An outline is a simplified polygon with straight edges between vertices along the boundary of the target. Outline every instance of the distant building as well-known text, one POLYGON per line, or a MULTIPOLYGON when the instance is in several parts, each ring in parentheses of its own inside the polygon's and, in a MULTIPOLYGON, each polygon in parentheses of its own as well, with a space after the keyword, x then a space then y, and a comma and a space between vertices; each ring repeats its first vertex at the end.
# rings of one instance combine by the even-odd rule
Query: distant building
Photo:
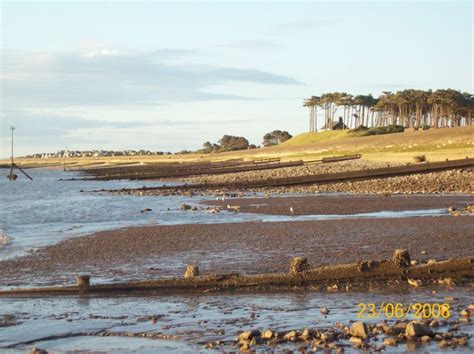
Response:
POLYGON ((321 130, 339 130, 348 129, 348 127, 344 124, 343 119, 342 117, 339 117, 339 120, 330 122, 329 127, 327 123, 323 126, 321 130))

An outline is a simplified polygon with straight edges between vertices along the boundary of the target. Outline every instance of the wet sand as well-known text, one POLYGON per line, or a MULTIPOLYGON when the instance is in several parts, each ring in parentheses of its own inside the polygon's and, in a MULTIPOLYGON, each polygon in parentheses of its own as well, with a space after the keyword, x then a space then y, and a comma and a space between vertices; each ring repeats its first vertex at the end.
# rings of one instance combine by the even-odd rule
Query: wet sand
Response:
POLYGON ((332 195, 330 196, 282 197, 264 198, 246 198, 219 200, 212 200, 203 202, 203 204, 220 206, 225 208, 229 205, 234 207, 239 206, 242 212, 275 215, 325 215, 369 213, 373 212, 386 211, 420 210, 425 209, 446 209, 452 206, 460 209, 469 204, 474 204, 474 196, 435 196, 431 195, 407 196, 398 196, 388 195, 385 197, 378 196, 338 195, 332 195), (293 212, 289 209, 292 208, 293 212))
POLYGON ((73 238, 41 249, 28 256, 0 262, 1 286, 16 285, 43 285, 71 283, 77 273, 87 273, 104 280, 147 279, 182 275, 187 264, 198 264, 203 274, 230 272, 249 274, 287 271, 290 258, 298 255, 307 257, 312 266, 372 260, 389 259, 396 248, 405 248, 409 250, 413 259, 418 260, 458 258, 473 255, 474 233, 474 219, 469 216, 441 216, 437 217, 418 217, 394 219, 354 219, 298 222, 264 222, 137 227, 101 232, 87 236, 73 238))

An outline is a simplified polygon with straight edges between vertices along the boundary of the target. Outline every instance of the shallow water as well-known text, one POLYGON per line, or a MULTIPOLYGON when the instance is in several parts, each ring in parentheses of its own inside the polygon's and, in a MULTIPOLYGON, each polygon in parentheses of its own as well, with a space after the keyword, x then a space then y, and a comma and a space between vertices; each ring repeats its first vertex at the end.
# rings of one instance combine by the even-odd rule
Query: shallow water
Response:
MULTIPOLYGON (((459 287, 452 290, 444 289, 434 296, 429 289, 405 289, 400 292, 368 292, 330 293, 302 292, 210 295, 88 297, 22 298, 0 298, 0 328, 0 352, 23 353, 33 347, 39 347, 61 353, 82 350, 86 351, 123 353, 186 352, 205 351, 204 343, 218 339, 228 341, 244 329, 260 329, 271 328, 275 330, 302 329, 306 327, 328 327, 339 321, 357 320, 357 303, 362 302, 401 302, 407 304, 416 301, 427 302, 444 301, 444 296, 453 296, 457 299, 453 305, 460 308, 472 302, 472 289, 459 287), (149 332, 173 336, 171 340, 114 336, 110 337, 90 336, 106 330, 115 334, 149 332), (326 318, 318 311, 324 305, 332 311, 326 318), (149 317, 154 315, 159 320, 154 325, 149 317)), ((133 188, 162 185, 158 181, 59 181, 59 178, 71 178, 76 174, 55 170, 30 169, 34 182, 21 178, 14 182, 0 178, 0 260, 29 252, 35 248, 54 243, 69 237, 107 229, 138 225, 256 221, 271 222, 284 221, 321 220, 344 218, 390 218, 443 215, 446 211, 441 209, 391 212, 381 212, 350 215, 324 215, 280 216, 224 212, 211 214, 201 211, 180 211, 180 203, 196 204, 209 197, 163 196, 120 196, 103 193, 81 193, 80 190, 133 188), (146 208, 152 208, 151 212, 140 212, 146 208)), ((473 328, 470 323, 461 330, 473 335, 473 328)), ((402 345, 392 351, 403 352, 410 348, 402 345)), ((432 351, 438 348, 434 345, 418 349, 432 351)), ((8 171, 0 170, 0 176, 6 175, 8 171)), ((224 349, 237 349, 229 344, 224 349)))
MULTIPOLYGON (((63 297, 36 299, 0 299, 0 318, 11 315, 18 324, 0 329, 0 347, 12 347, 18 349, 28 349, 34 346, 58 351, 79 350, 102 350, 122 352, 134 350, 144 352, 175 350, 181 352, 203 350, 206 343, 217 340, 230 341, 243 330, 260 329, 270 329, 280 331, 309 328, 329 328, 339 321, 347 325, 349 320, 358 320, 358 304, 362 302, 379 304, 391 302, 407 304, 417 302, 449 302, 454 316, 448 321, 459 319, 459 310, 465 307, 472 299, 472 288, 460 287, 455 290, 455 299, 446 300, 446 296, 453 296, 453 291, 445 288, 438 289, 438 294, 432 294, 432 289, 404 289, 394 293, 379 290, 368 293, 360 292, 347 292, 328 293, 312 292, 262 293, 206 295, 153 296, 141 297, 120 296, 114 297, 63 297), (157 333, 174 336, 166 340, 120 337, 88 337, 88 333, 97 333, 104 330, 115 335, 126 333, 157 333), (329 308, 330 314, 326 317, 320 313, 321 306, 329 308), (156 324, 151 321, 152 317, 156 318, 156 324)), ((473 324, 460 326, 460 332, 473 334, 473 324)), ((421 347, 420 351, 432 351, 437 348, 437 343, 427 347, 421 347)), ((396 350, 403 353, 408 347, 402 343, 396 350)), ((366 322, 377 322, 386 318, 382 317, 378 320, 365 319, 366 322)), ((232 344, 227 344, 228 349, 233 348, 232 344)))
MULTIPOLYGON (((441 209, 389 212, 389 211, 349 215, 315 215, 287 216, 250 214, 226 212, 211 214, 204 211, 183 211, 179 208, 182 203, 195 204, 210 197, 166 196, 111 195, 107 193, 79 192, 104 189, 137 188, 145 185, 149 187, 163 185, 160 181, 87 181, 81 180, 59 181, 60 177, 64 179, 77 177, 77 173, 48 169, 33 169, 28 172, 34 180, 30 181, 21 176, 17 181, 11 182, 5 178, 0 178, 0 260, 24 254, 36 248, 57 242, 72 236, 82 235, 98 231, 136 225, 211 223, 254 221, 272 222, 285 221, 322 220, 346 218, 390 218, 443 215, 446 211, 441 209), (152 212, 140 212, 146 208, 151 208, 152 212)), ((0 176, 6 176, 8 171, 0 168, 0 176)), ((173 185, 168 180, 166 185, 173 185)))

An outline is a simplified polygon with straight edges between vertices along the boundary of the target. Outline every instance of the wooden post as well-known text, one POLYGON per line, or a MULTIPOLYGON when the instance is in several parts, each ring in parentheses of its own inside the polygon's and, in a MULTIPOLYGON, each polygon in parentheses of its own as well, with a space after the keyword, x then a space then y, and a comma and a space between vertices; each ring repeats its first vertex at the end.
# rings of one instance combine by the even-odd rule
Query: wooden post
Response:
POLYGON ((185 275, 184 273, 184 278, 190 278, 194 277, 199 276, 199 267, 196 265, 188 265, 186 268, 185 275))
POLYGON ((290 274, 297 274, 305 271, 309 269, 309 264, 307 260, 307 258, 299 257, 297 256, 292 259, 290 265, 290 274))
POLYGON ((409 253, 406 249, 396 249, 392 257, 392 262, 394 262, 398 267, 402 268, 409 267, 411 263, 411 259, 409 253))
POLYGON ((88 275, 78 275, 76 278, 76 280, 78 288, 84 291, 87 291, 90 286, 90 276, 88 275))
POLYGON ((11 131, 11 166, 9 178, 11 182, 12 181, 14 180, 13 174, 14 162, 14 146, 13 137, 13 133, 15 129, 16 128, 12 126, 10 127, 11 131))

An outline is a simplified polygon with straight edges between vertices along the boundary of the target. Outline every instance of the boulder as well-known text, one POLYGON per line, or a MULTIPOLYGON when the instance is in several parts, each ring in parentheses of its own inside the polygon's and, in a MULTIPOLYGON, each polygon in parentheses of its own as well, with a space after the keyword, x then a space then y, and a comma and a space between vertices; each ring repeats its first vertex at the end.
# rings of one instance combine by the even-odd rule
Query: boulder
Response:
POLYGON ((354 323, 353 324, 350 329, 350 334, 355 337, 363 338, 367 338, 369 334, 369 332, 367 324, 359 321, 354 323))
POLYGON ((413 321, 409 323, 408 323, 405 329, 405 335, 408 337, 414 337, 433 336, 433 332, 429 327, 419 323, 413 321))
POLYGON ((349 340, 350 344, 356 347, 362 347, 363 343, 363 339, 358 337, 352 336, 349 340))

